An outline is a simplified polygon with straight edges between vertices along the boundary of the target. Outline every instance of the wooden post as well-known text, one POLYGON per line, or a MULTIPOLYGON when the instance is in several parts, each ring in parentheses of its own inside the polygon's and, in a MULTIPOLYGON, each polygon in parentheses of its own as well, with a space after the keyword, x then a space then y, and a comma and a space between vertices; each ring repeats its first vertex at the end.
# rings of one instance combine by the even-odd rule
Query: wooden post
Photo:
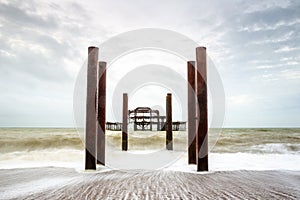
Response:
POLYGON ((150 109, 150 131, 152 131, 152 111, 150 109))
POLYGON ((196 87, 197 95, 198 109, 197 117, 198 121, 197 140, 197 171, 208 171, 208 133, 207 135, 208 130, 208 126, 207 103, 207 86, 206 63, 206 48, 204 47, 197 47, 196 50, 197 72, 197 83, 196 87))
POLYGON ((97 86, 97 76, 98 48, 96 47, 89 47, 88 50, 88 55, 87 78, 87 88, 86 111, 86 119, 85 142, 85 169, 96 169, 96 141, 97 119, 97 106, 96 102, 97 86))
POLYGON ((128 149, 128 95, 127 93, 123 93, 123 115, 122 132, 122 149, 123 151, 127 151, 128 149))
POLYGON ((97 164, 105 165, 105 133, 106 113, 106 62, 99 62, 98 77, 98 118, 97 139, 97 164))
POLYGON ((157 121, 157 131, 160 131, 161 127, 160 129, 160 115, 158 113, 158 115, 157 118, 158 116, 157 121))
POLYGON ((195 77, 196 79, 195 70, 195 61, 188 61, 187 65, 188 79, 188 146, 188 163, 191 164, 196 164, 196 100, 195 93, 196 95, 195 88, 196 82, 195 77))
POLYGON ((173 146, 172 129, 172 94, 170 93, 168 93, 166 97, 166 146, 167 150, 173 150, 173 146))
POLYGON ((137 131, 137 124, 136 121, 137 123, 136 118, 137 120, 136 116, 136 112, 134 112, 134 131, 137 131))

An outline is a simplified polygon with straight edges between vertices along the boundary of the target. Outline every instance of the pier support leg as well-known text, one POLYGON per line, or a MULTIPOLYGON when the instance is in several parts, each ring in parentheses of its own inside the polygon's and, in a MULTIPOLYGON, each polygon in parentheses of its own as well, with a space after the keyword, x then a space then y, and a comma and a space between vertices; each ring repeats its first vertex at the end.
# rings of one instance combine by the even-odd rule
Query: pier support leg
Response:
POLYGON ((134 131, 137 131, 137 125, 135 120, 134 123, 134 131))
POLYGON ((195 71, 195 61, 188 61, 187 65, 188 83, 188 146, 188 164, 196 164, 196 106, 195 87, 196 83, 195 76, 196 78, 195 71))
POLYGON ((97 73, 98 55, 98 51, 99 51, 97 47, 89 47, 88 50, 88 55, 87 78, 87 88, 86 111, 86 120, 85 143, 85 168, 86 170, 91 169, 96 169, 96 146, 97 114, 97 110, 96 97, 95 99, 97 92, 97 73))
POLYGON ((123 95, 123 115, 122 132, 122 149, 123 151, 127 151, 128 149, 128 95, 129 94, 125 93, 123 95))
POLYGON ((105 165, 105 133, 106 113, 106 62, 99 62, 98 69, 98 118, 97 139, 97 164, 105 165))
POLYGON ((157 123, 157 131, 160 131, 161 127, 160 129, 160 122, 161 124, 160 119, 159 115, 158 114, 157 123))
POLYGON ((197 171, 208 171, 208 128, 207 101, 207 86, 206 63, 206 48, 204 47, 197 47, 196 50, 197 72, 197 83, 196 87, 198 107, 197 120, 198 125, 197 136, 197 171))
POLYGON ((172 94, 170 93, 168 93, 166 97, 166 146, 167 150, 173 150, 173 145, 172 128, 172 94))
POLYGON ((150 110, 150 131, 152 131, 152 114, 150 110))

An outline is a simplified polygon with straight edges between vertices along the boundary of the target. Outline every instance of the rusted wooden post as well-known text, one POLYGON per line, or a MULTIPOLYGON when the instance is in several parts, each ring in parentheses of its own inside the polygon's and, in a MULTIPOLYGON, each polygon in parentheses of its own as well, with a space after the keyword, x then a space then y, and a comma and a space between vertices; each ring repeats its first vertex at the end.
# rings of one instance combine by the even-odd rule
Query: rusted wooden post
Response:
POLYGON ((173 146, 172 129, 172 94, 170 93, 168 93, 166 97, 166 146, 167 150, 173 150, 173 146))
POLYGON ((123 115, 122 132, 122 149, 123 151, 127 151, 128 149, 128 95, 127 93, 123 93, 123 115))
POLYGON ((134 131, 137 131, 137 121, 136 114, 137 114, 134 110, 134 131))
POLYGON ((195 77, 196 79, 195 70, 195 61, 188 61, 187 65, 188 83, 188 146, 188 163, 191 164, 196 164, 196 105, 195 88, 196 82, 195 77))
POLYGON ((198 107, 197 120, 198 125, 197 136, 197 171, 208 171, 208 127, 207 100, 207 86, 206 63, 206 48, 204 47, 197 47, 196 50, 197 72, 197 83, 196 87, 198 107))
POLYGON ((105 133, 106 113, 106 62, 99 62, 98 69, 98 95, 97 93, 98 99, 98 119, 97 138, 97 164, 105 165, 105 133))
POLYGON ((153 121, 152 116, 152 111, 150 109, 150 131, 152 131, 152 119, 153 121))
POLYGON ((157 120, 157 131, 160 131, 161 127, 160 129, 160 115, 158 113, 157 120))
POLYGON ((95 99, 97 92, 97 75, 98 53, 98 48, 96 47, 89 47, 88 50, 88 55, 87 78, 87 87, 86 110, 86 119, 85 142, 85 169, 96 169, 96 140, 97 120, 97 110, 96 97, 95 99))

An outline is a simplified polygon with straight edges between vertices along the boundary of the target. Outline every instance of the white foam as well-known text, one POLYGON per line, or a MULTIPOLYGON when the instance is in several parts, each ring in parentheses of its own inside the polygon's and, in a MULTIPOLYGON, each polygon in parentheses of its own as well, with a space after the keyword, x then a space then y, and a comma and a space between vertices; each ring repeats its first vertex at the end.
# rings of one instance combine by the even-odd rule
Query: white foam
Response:
MULTIPOLYGON (((261 154, 239 153, 210 153, 209 156, 209 171, 222 171, 245 170, 253 170, 257 171, 270 170, 287 170, 300 171, 300 165, 299 167, 300 159, 300 155, 288 154, 261 154)), ((188 172, 196 172, 196 165, 187 165, 187 152, 181 158, 177 160, 174 164, 166 169, 167 170, 181 171, 188 172)))
POLYGON ((39 167, 64 167, 69 168, 82 169, 84 165, 84 151, 77 150, 71 149, 46 149, 44 150, 26 151, 16 152, 12 152, 0 155, 0 169, 28 168, 39 167))
POLYGON ((276 143, 266 143, 268 144, 263 144, 251 146, 250 149, 254 151, 254 152, 263 153, 284 154, 299 154, 300 152, 300 144, 292 144, 286 143, 288 144, 276 143))
POLYGON ((18 198, 18 197, 34 193, 41 192, 47 189, 47 190, 51 188, 57 188, 58 185, 61 186, 66 183, 73 179, 71 178, 64 177, 54 178, 49 177, 45 178, 42 178, 38 180, 35 180, 24 183, 24 182, 14 184, 12 189, 12 185, 2 187, 1 190, 1 199, 5 199, 18 198))
MULTIPOLYGON (((241 170, 300 170, 300 154, 270 154, 234 153, 209 153, 209 171, 216 171, 241 170)), ((189 172, 196 172, 196 165, 188 165, 187 163, 188 156, 186 152, 170 151, 164 150, 154 153, 151 151, 130 151, 126 152, 122 151, 112 151, 108 150, 106 153, 106 162, 108 166, 114 169, 159 169, 163 166, 165 170, 171 170, 189 172), (164 166, 158 165, 162 160, 168 162, 163 162, 164 166), (143 161, 141 164, 140 161, 142 156, 143 161)), ((50 166, 55 167, 59 167, 74 168, 79 171, 84 169, 84 151, 68 149, 48 150, 24 152, 14 152, 3 155, 0 155, 0 169, 24 168, 41 167, 46 167, 50 166)))

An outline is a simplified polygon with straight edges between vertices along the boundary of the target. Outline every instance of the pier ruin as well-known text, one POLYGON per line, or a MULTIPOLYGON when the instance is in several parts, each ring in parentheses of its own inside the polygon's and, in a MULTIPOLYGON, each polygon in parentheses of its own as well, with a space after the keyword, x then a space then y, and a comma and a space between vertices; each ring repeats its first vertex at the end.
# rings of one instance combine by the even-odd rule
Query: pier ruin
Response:
MULTIPOLYGON (((149 107, 138 107, 133 110, 129 110, 128 112, 128 116, 129 120, 128 123, 133 125, 133 131, 165 131, 166 121, 166 116, 161 116, 159 112, 159 110, 154 110, 149 107)), ((172 130, 175 131, 186 131, 186 122, 184 121, 173 121, 172 124, 172 130)), ((106 130, 115 131, 121 131, 122 123, 120 122, 106 122, 106 130)))
MULTIPOLYGON (((173 131, 186 130, 186 122, 172 122, 172 93, 166 94, 166 116, 161 116, 158 110, 153 110, 148 107, 139 107, 132 110, 128 110, 128 96, 125 92, 123 95, 123 106, 122 123, 118 122, 106 122, 106 62, 102 61, 98 62, 98 55, 99 49, 96 47, 88 47, 87 79, 86 118, 85 141, 85 169, 89 169, 96 170, 96 164, 105 165, 105 130, 111 130, 122 131, 122 151, 128 151, 128 124, 132 122, 134 131, 166 131, 166 150, 173 150, 173 131)), ((196 47, 196 61, 187 61, 188 100, 188 156, 188 164, 197 164, 197 171, 208 171, 208 134, 207 92, 206 57, 206 47, 196 47)))

